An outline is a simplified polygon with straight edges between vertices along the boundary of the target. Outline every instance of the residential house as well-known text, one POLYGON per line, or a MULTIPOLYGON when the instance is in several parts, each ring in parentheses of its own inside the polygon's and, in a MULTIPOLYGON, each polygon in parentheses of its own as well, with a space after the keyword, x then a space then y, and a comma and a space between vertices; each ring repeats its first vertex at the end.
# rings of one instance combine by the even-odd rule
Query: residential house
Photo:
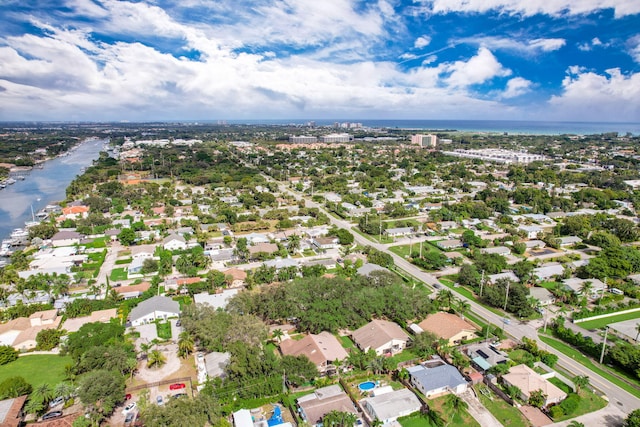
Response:
POLYGON ((521 391, 520 398, 527 402, 533 391, 542 390, 545 397, 544 406, 552 404, 557 404, 566 398, 567 394, 559 388, 544 378, 532 369, 525 365, 521 364, 510 368, 509 373, 502 375, 502 381, 507 386, 516 386, 521 391))
POLYGON ((467 382, 457 369, 453 366, 446 363, 441 358, 436 358, 419 365, 408 368, 411 384, 428 398, 432 396, 448 393, 459 394, 467 390, 467 382))
POLYGON ((149 289, 151 285, 149 282, 143 282, 135 285, 123 286, 114 286, 112 289, 124 299, 130 299, 139 297, 141 294, 149 289))
POLYGON ((393 423, 400 417, 409 415, 420 410, 422 406, 416 395, 405 387, 399 390, 373 396, 362 400, 361 404, 371 419, 378 419, 385 425, 393 423))
POLYGON ((231 281, 230 286, 233 287, 244 287, 247 276, 247 273, 243 270, 236 268, 230 268, 222 272, 226 277, 230 277, 231 281))
POLYGON ((378 355, 391 355, 401 352, 406 346, 410 339, 409 335, 399 326, 395 323, 385 320, 379 319, 375 319, 362 327, 352 332, 351 336, 356 345, 363 351, 367 351, 372 348, 378 355))
POLYGON ((153 322, 156 320, 165 320, 172 317, 179 317, 180 313, 180 307, 178 302, 163 296, 155 296, 147 300, 143 301, 130 311, 129 318, 133 327, 153 322))
POLYGON ((525 232, 527 240, 528 239, 535 239, 542 235, 543 233, 543 228, 537 225, 518 225, 518 230, 525 232))
POLYGON ((329 236, 323 237, 319 236, 312 239, 312 244, 317 248, 321 250, 325 250, 337 248, 340 246, 338 237, 333 236, 329 236))
POLYGON ((204 360, 205 368, 207 376, 211 379, 216 378, 224 378, 225 374, 225 370, 229 363, 231 358, 231 354, 227 352, 211 352, 204 355, 204 360))
POLYGON ((335 384, 330 386, 319 388, 312 393, 298 398, 297 401, 300 416, 310 425, 316 427, 322 426, 322 420, 329 412, 334 411, 357 414, 356 408, 347 394, 341 389, 339 385, 335 384))
POLYGON ((444 240, 436 242, 436 245, 441 249, 445 250, 449 250, 463 247, 463 242, 459 239, 451 239, 447 240, 444 240))
POLYGON ((446 231, 457 228, 458 226, 457 222, 453 221, 442 221, 438 223, 438 225, 441 231, 446 231))
POLYGON ((23 408, 28 395, 24 395, 14 398, 6 399, 0 401, 0 426, 5 427, 17 427, 23 424, 23 408))
POLYGON ((555 301, 555 297, 550 291, 545 288, 541 287, 529 287, 529 293, 532 298, 535 298, 540 306, 547 306, 553 304, 555 301))
POLYGON ((279 251, 278 245, 271 243, 259 243, 255 245, 248 247, 249 254, 252 259, 256 257, 259 253, 263 253, 269 255, 271 255, 279 251))
POLYGON ((495 254, 503 256, 511 255, 511 251, 508 247, 504 246, 494 246, 496 247, 483 248, 479 251, 483 254, 495 254))
POLYGON ((75 231, 68 231, 64 230, 58 232, 52 236, 51 240, 52 246, 57 247, 67 246, 71 246, 80 244, 80 240, 82 239, 82 235, 75 231))
POLYGON ((162 245, 165 250, 176 251, 183 250, 187 250, 187 244, 185 238, 181 235, 173 233, 166 237, 162 241, 162 245))
POLYGON ((533 268, 532 275, 537 279, 542 281, 551 279, 557 276, 562 276, 564 272, 564 268, 561 264, 557 263, 551 263, 553 264, 542 265, 544 266, 533 268))
POLYGON ((505 272, 491 275, 488 276, 488 280, 491 284, 495 284, 498 280, 502 279, 506 279, 512 282, 518 282, 520 281, 513 271, 509 271, 505 272))
POLYGON ((281 342, 279 346, 283 355, 299 356, 304 354, 316 367, 320 374, 334 373, 336 369, 332 362, 339 360, 343 360, 349 356, 336 337, 328 332, 324 331, 319 334, 310 334, 299 340, 288 339, 281 342))
POLYGON ((24 317, 20 317, 0 325, 0 345, 10 345, 15 349, 21 351, 32 349, 36 347, 36 336, 41 330, 48 329, 57 329, 62 321, 62 317, 57 315, 57 309, 35 312, 28 318, 24 317))
POLYGON ((580 237, 576 236, 563 236, 565 237, 560 237, 557 239, 559 243, 560 247, 566 247, 571 246, 582 243, 583 240, 580 237))
POLYGON ((227 289, 222 291, 218 293, 210 294, 206 292, 200 293, 194 295, 194 302, 198 304, 206 304, 210 305, 213 309, 220 309, 224 310, 228 304, 229 300, 239 292, 238 288, 233 289, 227 289))
POLYGON ((251 245, 255 245, 263 243, 269 243, 270 239, 265 235, 260 233, 250 233, 250 234, 243 236, 239 236, 246 238, 248 244, 251 245))
POLYGON ((111 309, 99 310, 93 312, 88 316, 79 317, 75 318, 67 318, 64 323, 62 327, 64 329, 69 333, 78 331, 84 324, 100 322, 101 323, 109 323, 113 319, 119 318, 118 317, 117 311, 116 307, 111 309))
POLYGON ((372 273, 378 271, 383 271, 390 272, 387 268, 380 266, 376 264, 369 263, 365 263, 359 268, 357 270, 358 275, 363 276, 368 276, 372 273))
POLYGON ((74 206, 70 206, 62 208, 62 216, 63 220, 66 219, 72 219, 74 220, 88 217, 89 207, 81 205, 76 205, 74 206))
POLYGON ((398 237, 410 235, 414 233, 414 231, 413 227, 399 227, 397 228, 390 228, 386 230, 385 231, 385 235, 389 237, 398 237))
POLYGON ((542 248, 546 247, 546 243, 544 241, 535 239, 533 240, 527 240, 523 242, 525 245, 527 249, 535 249, 542 248))
POLYGON ((417 325, 424 331, 431 332, 440 338, 447 339, 451 345, 457 345, 464 341, 474 338, 478 329, 476 327, 460 317, 451 313, 437 312, 429 316, 417 325))
POLYGON ((569 278, 562 281, 566 288, 572 291, 577 294, 581 294, 581 290, 586 281, 591 283, 591 289, 589 297, 596 297, 604 292, 607 288, 606 284, 601 281, 601 280, 593 278, 589 279, 569 278))
POLYGON ((509 359, 506 353, 498 348, 486 342, 481 342, 483 343, 474 344, 467 346, 465 350, 475 367, 481 371, 488 371, 490 368, 499 364, 505 364, 509 359))

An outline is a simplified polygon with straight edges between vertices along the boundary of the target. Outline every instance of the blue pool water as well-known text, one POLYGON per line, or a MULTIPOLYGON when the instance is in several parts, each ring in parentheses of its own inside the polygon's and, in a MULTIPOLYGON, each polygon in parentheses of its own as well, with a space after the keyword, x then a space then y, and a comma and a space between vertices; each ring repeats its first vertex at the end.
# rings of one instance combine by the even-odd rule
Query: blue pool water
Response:
POLYGON ((281 414, 281 410, 279 406, 275 406, 274 409, 273 413, 271 417, 267 422, 269 426, 275 426, 283 423, 283 419, 281 414))
POLYGON ((359 384, 358 387, 361 391, 369 391, 375 388, 375 382, 371 381, 367 381, 359 384))

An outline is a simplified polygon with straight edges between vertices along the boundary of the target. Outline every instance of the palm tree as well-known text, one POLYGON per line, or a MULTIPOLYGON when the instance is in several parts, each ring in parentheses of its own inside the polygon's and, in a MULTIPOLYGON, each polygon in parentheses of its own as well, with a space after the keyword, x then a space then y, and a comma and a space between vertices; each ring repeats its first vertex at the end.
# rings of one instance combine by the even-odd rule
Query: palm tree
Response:
POLYGON ((466 301, 461 299, 457 299, 457 310, 460 315, 461 318, 464 319, 464 315, 471 307, 470 303, 466 301))
POLYGON ((178 346, 178 354, 180 358, 185 358, 193 352, 194 348, 194 340, 188 332, 184 331, 179 335, 178 346))
POLYGON ((589 296, 592 292, 594 287, 592 282, 590 281, 586 281, 581 284, 580 289, 579 289, 581 294, 586 297, 590 297, 589 296))
POLYGON ((451 410, 452 414, 449 421, 452 421, 456 414, 463 410, 466 410, 468 407, 468 403, 459 396, 455 394, 449 394, 446 398, 445 406, 451 410))
POLYGON ((576 393, 579 393, 582 388, 587 387, 590 383, 589 377, 585 375, 581 375, 573 378, 573 382, 576 387, 576 393))
POLYGON ((584 427, 586 426, 582 423, 575 420, 574 420, 570 422, 567 427, 584 427))
POLYGON ((441 289, 438 293, 436 299, 442 306, 446 301, 446 307, 450 309, 453 296, 454 296, 451 290, 447 289, 441 289))
POLYGON ((275 341, 276 339, 278 343, 280 343, 283 336, 284 336, 284 333, 280 328, 276 329, 272 332, 272 336, 275 341))
POLYGON ((445 424, 445 422, 441 415, 438 411, 433 410, 429 410, 427 414, 427 418, 433 427, 443 427, 445 424))
POLYGON ((73 396, 75 393, 76 388, 70 384, 65 382, 60 382, 62 383, 57 384, 54 389, 54 395, 57 397, 62 397, 66 400, 73 396))
POLYGON ((161 351, 157 350, 153 349, 155 350, 150 351, 148 355, 147 366, 150 368, 155 367, 159 367, 163 366, 166 362, 166 358, 162 353, 161 351))
POLYGON ((512 385, 511 385, 507 387, 507 393, 511 399, 515 400, 517 398, 521 395, 521 391, 519 387, 512 385))

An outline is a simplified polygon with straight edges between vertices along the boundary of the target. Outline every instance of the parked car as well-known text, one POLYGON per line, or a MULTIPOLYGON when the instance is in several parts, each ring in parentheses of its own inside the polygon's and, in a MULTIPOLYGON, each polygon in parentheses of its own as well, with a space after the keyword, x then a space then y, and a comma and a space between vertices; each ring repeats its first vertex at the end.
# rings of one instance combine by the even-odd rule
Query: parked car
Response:
POLYGON ((186 397, 188 397, 188 394, 186 393, 178 393, 174 395, 173 394, 172 398, 175 399, 186 397))
POLYGON ((157 396, 156 401, 158 406, 162 406, 164 403, 162 396, 157 396))
POLYGON ((130 400, 132 397, 133 396, 129 393, 128 392, 125 396, 125 400, 130 400))
POLYGON ((176 390, 185 388, 187 386, 183 383, 173 383, 175 384, 171 384, 169 387, 170 390, 176 390))
POLYGON ((54 399, 49 403, 49 407, 53 408, 54 407, 64 403, 64 398, 60 396, 54 399))
POLYGON ((127 405, 122 412, 124 414, 125 414, 135 409, 137 406, 136 402, 132 402, 127 405))
POLYGON ((124 421, 126 426, 131 425, 131 423, 135 420, 137 413, 133 411, 126 414, 125 421, 124 421))
POLYGON ((43 421, 60 417, 64 414, 63 413, 62 411, 51 411, 53 412, 46 413, 42 418, 43 421))

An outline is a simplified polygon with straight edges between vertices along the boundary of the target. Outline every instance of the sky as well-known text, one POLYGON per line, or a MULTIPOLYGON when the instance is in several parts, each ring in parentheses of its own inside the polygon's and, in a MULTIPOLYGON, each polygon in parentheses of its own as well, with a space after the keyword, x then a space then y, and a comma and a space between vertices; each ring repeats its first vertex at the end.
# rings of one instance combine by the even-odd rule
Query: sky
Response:
POLYGON ((139 0, 0 0, 0 120, 97 121, 324 119, 429 119, 640 122, 640 0, 139 0))

